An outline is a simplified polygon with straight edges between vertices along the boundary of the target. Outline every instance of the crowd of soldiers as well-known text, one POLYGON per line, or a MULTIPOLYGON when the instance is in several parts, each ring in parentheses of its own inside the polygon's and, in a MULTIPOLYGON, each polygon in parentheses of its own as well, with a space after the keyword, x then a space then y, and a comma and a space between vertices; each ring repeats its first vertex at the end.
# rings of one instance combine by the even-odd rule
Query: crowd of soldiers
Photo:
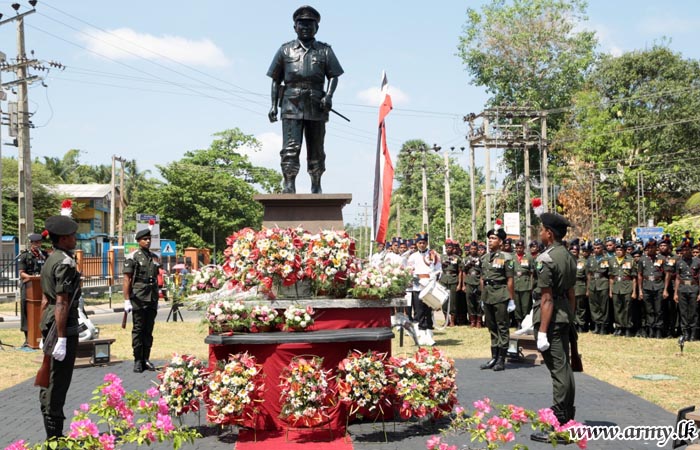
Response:
MULTIPOLYGON (((680 243, 674 248, 669 234, 657 239, 630 241, 625 242, 613 237, 588 241, 577 238, 563 243, 577 261, 575 292, 577 305, 575 323, 577 331, 605 335, 652 338, 681 337, 686 341, 700 340, 700 318, 698 313, 700 270, 700 243, 695 245, 690 233, 686 232, 680 243)), ((484 315, 481 290, 482 268, 482 256, 488 252, 485 242, 472 242, 461 246, 457 241, 447 240, 440 258, 441 272, 438 279, 450 292, 450 298, 443 308, 448 326, 465 325, 481 329, 484 315)), ((513 255, 514 309, 511 313, 511 326, 518 329, 539 295, 536 285, 535 259, 544 249, 540 242, 506 238, 502 250, 513 255)), ((371 258, 371 264, 378 265, 383 262, 406 265, 409 258, 416 250, 414 240, 396 237, 385 243, 379 243, 378 250, 371 258)))

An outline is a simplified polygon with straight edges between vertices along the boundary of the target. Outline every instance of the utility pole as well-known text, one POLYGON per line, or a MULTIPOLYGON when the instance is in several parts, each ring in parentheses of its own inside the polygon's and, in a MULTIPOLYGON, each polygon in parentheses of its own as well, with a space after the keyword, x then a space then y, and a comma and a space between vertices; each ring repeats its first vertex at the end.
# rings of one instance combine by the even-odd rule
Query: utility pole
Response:
POLYGON ((120 195, 119 222, 119 226, 118 230, 119 232, 119 236, 118 245, 123 245, 124 241, 123 229, 124 221, 124 216, 125 202, 124 195, 125 191, 124 186, 124 167, 125 161, 122 157, 119 160, 121 164, 120 181, 119 187, 120 195))
POLYGON ((110 240, 115 239, 115 232, 116 196, 115 170, 116 156, 114 155, 112 156, 111 175, 111 187, 110 210, 110 219, 109 230, 110 240))
POLYGON ((543 212, 549 212, 548 193, 548 159, 547 136, 547 118, 546 114, 541 114, 541 149, 542 153, 541 160, 541 179, 543 212))
POLYGON ((363 208, 363 228, 361 235, 366 243, 367 258, 369 259, 371 257, 372 247, 372 243, 373 237, 370 236, 370 233, 368 221, 370 215, 369 210, 372 206, 370 203, 358 204, 359 207, 363 208))
MULTIPOLYGON (((525 220, 525 232, 524 234, 526 242, 530 240, 531 232, 530 198, 530 175, 529 152, 529 146, 524 142, 523 154, 524 162, 524 202, 525 206, 524 210, 525 220)), ((523 139, 527 141, 527 126, 523 126, 523 139)))
MULTIPOLYGON (((491 193, 491 182, 490 159, 490 149, 487 143, 485 146, 485 201, 486 199, 485 208, 485 226, 486 230, 491 230, 491 201, 490 197, 491 193)), ((484 131, 486 140, 488 140, 490 136, 489 125, 489 119, 485 117, 484 120, 484 131)))
POLYGON ((401 210, 401 203, 400 201, 401 199, 399 195, 395 196, 396 202, 396 235, 397 237, 401 236, 400 214, 401 210))
POLYGON ((474 147, 470 139, 469 141, 470 155, 470 172, 471 194, 471 228, 472 242, 475 242, 477 239, 477 226, 475 188, 476 190, 475 177, 475 154, 474 147))
MULTIPOLYGON (((450 193, 450 182, 449 159, 449 155, 446 151, 444 155, 445 171, 445 239, 453 239, 452 220, 451 206, 450 193)), ((454 150, 454 147, 451 148, 454 150)))
POLYGON ((427 183, 426 154, 427 148, 423 146, 421 149, 422 153, 422 232, 428 232, 428 204, 427 183))
MULTIPOLYGON (((1 78, 2 72, 0 69, 0 258, 2 254, 2 245, 1 241, 3 233, 2 221, 1 219, 3 215, 3 208, 2 193, 3 189, 2 172, 2 109, 2 103, 6 98, 5 92, 2 88, 2 83, 1 78)), ((6 54, 0 51, 0 65, 6 61, 6 54)))

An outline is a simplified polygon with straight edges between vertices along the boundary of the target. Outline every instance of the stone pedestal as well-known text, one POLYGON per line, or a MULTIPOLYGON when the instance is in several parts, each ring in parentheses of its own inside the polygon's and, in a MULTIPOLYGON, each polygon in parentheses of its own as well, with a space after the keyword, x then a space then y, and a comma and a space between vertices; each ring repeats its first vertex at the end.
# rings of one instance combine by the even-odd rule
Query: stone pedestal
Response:
POLYGON ((316 232, 322 229, 344 230, 342 208, 351 202, 353 194, 261 194, 253 198, 264 206, 263 226, 267 228, 291 228, 299 226, 310 232, 316 232))

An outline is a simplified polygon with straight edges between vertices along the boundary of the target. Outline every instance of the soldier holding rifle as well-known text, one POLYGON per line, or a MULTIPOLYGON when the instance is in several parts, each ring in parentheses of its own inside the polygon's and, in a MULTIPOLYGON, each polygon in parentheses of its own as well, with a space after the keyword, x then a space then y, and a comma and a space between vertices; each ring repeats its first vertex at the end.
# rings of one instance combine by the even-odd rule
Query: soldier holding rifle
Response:
POLYGON ((41 282, 44 298, 42 305, 43 313, 41 323, 45 354, 44 363, 37 376, 36 384, 40 386, 40 402, 47 439, 62 437, 65 417, 63 410, 67 392, 71 382, 78 344, 78 311, 80 292, 80 275, 72 253, 76 246, 76 232, 79 225, 68 216, 54 216, 47 219, 45 225, 54 248, 53 252, 47 259, 41 274, 41 282))

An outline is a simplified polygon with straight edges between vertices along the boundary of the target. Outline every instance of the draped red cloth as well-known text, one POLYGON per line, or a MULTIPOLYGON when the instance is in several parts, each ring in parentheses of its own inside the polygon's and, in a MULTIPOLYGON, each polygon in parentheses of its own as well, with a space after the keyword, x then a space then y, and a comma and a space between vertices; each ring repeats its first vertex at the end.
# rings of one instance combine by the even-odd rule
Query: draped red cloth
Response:
MULTIPOLYGON (((254 345, 209 345, 209 367, 215 367, 218 361, 226 360, 228 355, 246 351, 257 359, 258 364, 262 364, 265 377, 265 388, 264 401, 261 405, 261 412, 256 419, 256 430, 281 430, 287 426, 279 417, 281 408, 279 378, 281 372, 295 356, 306 355, 314 355, 324 358, 323 366, 324 370, 332 369, 329 379, 330 389, 335 389, 335 378, 337 365, 353 350, 364 352, 371 350, 386 353, 390 356, 391 350, 391 340, 365 342, 361 341, 320 343, 297 343, 254 345)), ((391 308, 346 308, 316 309, 315 322, 310 330, 327 330, 351 328, 391 327, 391 308)), ((344 405, 335 405, 329 412, 332 428, 338 430, 345 427, 346 413, 344 405)))

